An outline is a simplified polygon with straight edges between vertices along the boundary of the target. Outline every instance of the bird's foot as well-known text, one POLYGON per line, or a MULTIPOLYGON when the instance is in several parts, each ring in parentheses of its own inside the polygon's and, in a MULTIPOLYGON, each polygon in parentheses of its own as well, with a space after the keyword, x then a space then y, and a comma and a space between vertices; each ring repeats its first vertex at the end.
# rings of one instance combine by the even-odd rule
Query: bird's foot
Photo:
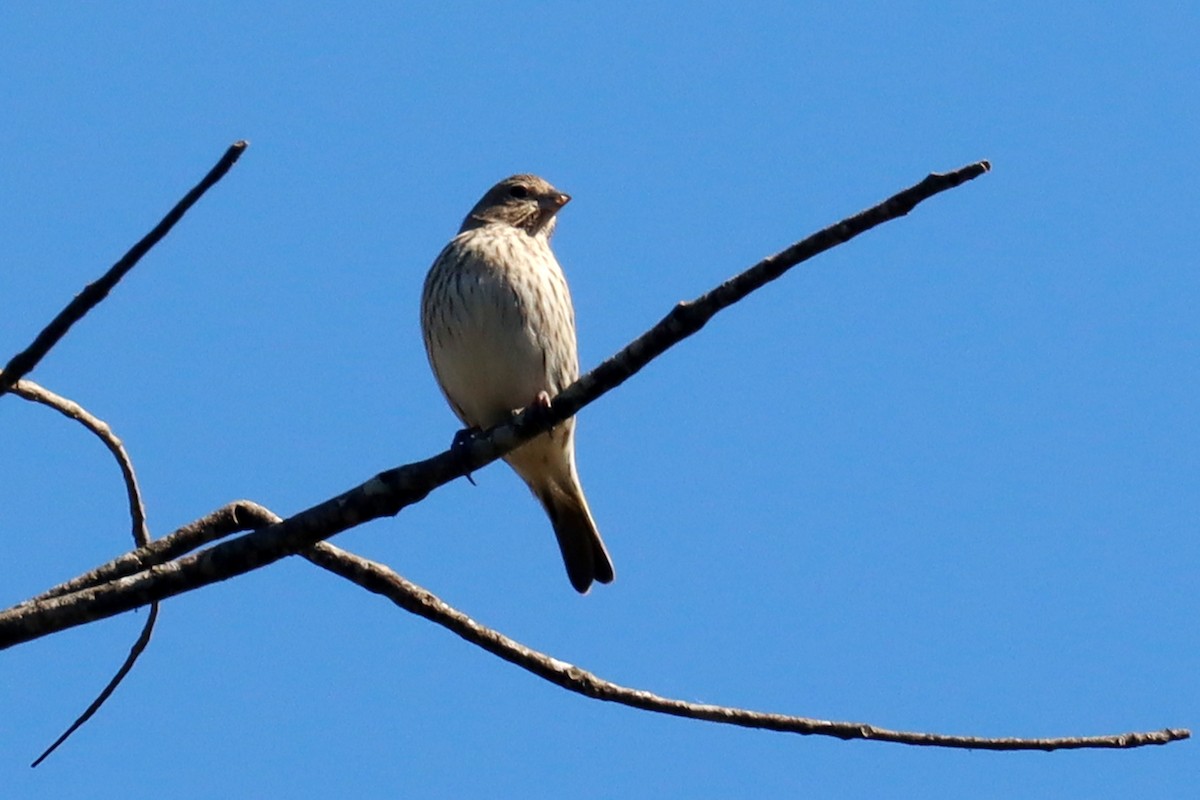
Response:
MULTIPOLYGON (((467 448, 482 434, 482 430, 477 427, 469 427, 457 431, 454 437, 450 448, 452 452, 461 459, 465 458, 467 448)), ((464 473, 466 478, 473 486, 477 485, 472 476, 471 472, 468 471, 464 473)))
POLYGON ((549 394, 545 390, 541 390, 535 397, 528 407, 521 409, 517 409, 512 412, 512 416, 514 419, 522 413, 526 413, 527 417, 530 421, 535 421, 542 415, 549 411, 551 407, 551 399, 549 394))

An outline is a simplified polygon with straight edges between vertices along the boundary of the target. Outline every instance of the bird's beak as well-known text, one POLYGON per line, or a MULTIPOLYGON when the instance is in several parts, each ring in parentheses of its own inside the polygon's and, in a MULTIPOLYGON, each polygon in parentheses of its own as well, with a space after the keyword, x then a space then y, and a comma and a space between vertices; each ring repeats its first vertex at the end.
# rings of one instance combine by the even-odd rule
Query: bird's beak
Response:
POLYGON ((568 194, 557 192, 542 198, 540 204, 544 209, 556 211, 566 205, 572 199, 568 194))

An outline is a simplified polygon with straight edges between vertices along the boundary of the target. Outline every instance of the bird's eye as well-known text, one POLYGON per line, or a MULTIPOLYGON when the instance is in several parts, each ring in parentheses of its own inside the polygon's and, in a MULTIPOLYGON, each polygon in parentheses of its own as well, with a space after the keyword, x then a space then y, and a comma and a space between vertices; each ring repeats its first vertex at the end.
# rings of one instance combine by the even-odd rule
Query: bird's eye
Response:
POLYGON ((525 199, 529 196, 529 192, 527 188, 517 184, 509 189, 509 196, 518 199, 525 199))

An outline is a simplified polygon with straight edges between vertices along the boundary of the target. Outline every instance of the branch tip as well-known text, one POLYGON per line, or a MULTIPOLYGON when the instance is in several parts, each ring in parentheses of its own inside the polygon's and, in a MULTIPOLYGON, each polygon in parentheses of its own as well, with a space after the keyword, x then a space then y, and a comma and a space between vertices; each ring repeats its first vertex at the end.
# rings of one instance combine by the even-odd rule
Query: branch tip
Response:
POLYGON ((598 700, 662 714, 741 727, 804 735, 822 735, 848 741, 856 739, 914 746, 999 751, 1101 749, 1130 749, 1188 738, 1189 732, 1180 728, 1102 736, 1034 738, 964 736, 888 729, 864 723, 831 721, 679 700, 610 682, 581 667, 566 663, 522 644, 464 614, 386 566, 348 552, 323 541, 300 554, 310 562, 394 603, 399 607, 443 627, 473 645, 566 690, 598 700))
POLYGON ((29 374, 74 325, 108 296, 110 292, 122 279, 175 225, 200 198, 225 175, 245 150, 247 143, 242 139, 229 147, 221 158, 195 187, 190 190, 164 217, 155 227, 140 240, 102 276, 88 285, 39 333, 28 347, 10 359, 0 375, 0 395, 9 392, 18 380, 29 374))

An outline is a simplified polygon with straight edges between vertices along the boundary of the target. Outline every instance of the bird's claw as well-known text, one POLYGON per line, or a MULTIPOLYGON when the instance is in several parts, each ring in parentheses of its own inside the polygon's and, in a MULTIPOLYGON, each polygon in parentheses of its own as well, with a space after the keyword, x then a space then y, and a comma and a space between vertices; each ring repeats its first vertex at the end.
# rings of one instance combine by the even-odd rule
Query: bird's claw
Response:
MULTIPOLYGON (((453 439, 451 446, 451 451, 461 458, 465 457, 465 448, 469 447, 482 433, 481 429, 477 427, 469 427, 457 431, 453 439)), ((463 473, 472 486, 477 486, 470 471, 463 473)))
POLYGON ((523 412, 530 421, 537 421, 539 418, 550 410, 552 405, 550 395, 544 390, 538 392, 533 401, 526 408, 515 410, 512 415, 514 419, 523 412))

